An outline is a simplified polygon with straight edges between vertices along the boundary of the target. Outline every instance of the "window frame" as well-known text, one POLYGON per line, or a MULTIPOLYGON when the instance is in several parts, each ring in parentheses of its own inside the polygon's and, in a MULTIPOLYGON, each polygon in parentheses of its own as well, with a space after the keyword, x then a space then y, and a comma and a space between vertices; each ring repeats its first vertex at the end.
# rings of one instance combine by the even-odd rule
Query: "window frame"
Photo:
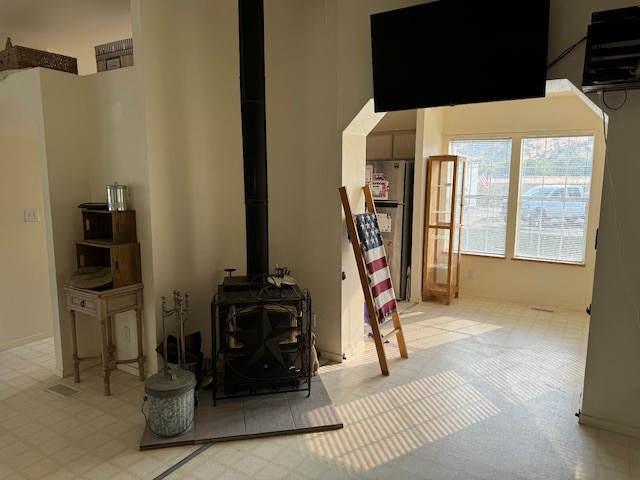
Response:
POLYGON ((444 136, 445 148, 450 151, 451 142, 456 141, 491 140, 511 140, 511 161, 509 189, 507 201, 507 209, 505 251, 504 255, 487 254, 477 252, 471 253, 461 252, 462 255, 473 257, 507 259, 522 262, 532 262, 540 264, 550 264, 574 267, 585 267, 588 258, 587 247, 590 225, 589 216, 594 200, 592 193, 596 189, 594 185, 594 176, 596 163, 598 132, 594 130, 579 130, 527 132, 503 132, 499 134, 460 134, 444 136), (540 259, 521 257, 516 256, 517 226, 520 219, 519 197, 520 193, 522 154, 524 139, 570 137, 580 137, 589 136, 593 138, 593 147, 591 163, 590 184, 589 196, 586 202, 586 213, 584 223, 584 239, 582 247, 582 262, 574 262, 558 259, 540 259))
MULTIPOLYGON (((512 165, 513 157, 513 140, 510 135, 490 136, 477 136, 454 136, 446 138, 447 151, 452 154, 451 142, 460 141, 489 141, 500 142, 507 141, 511 142, 511 151, 510 166, 512 165)), ((508 248, 508 237, 505 229, 505 244, 504 253, 472 252, 466 252, 461 249, 461 254, 463 255, 483 257, 498 258, 503 259, 507 258, 508 248)), ((511 167, 509 169, 509 185, 506 196, 507 202, 511 191, 511 180, 513 173, 511 167)), ((470 172, 469 162, 467 162, 467 172, 470 172)), ((499 198, 496 194, 487 198, 499 198)), ((463 231, 464 229, 464 216, 463 218, 463 231)), ((464 156, 464 154, 457 153, 460 155, 464 156)))
MULTIPOLYGON (((596 151, 596 132, 568 132, 554 132, 546 134, 526 135, 520 136, 519 140, 521 152, 517 159, 518 166, 517 175, 517 196, 514 201, 517 209, 514 227, 513 248, 511 258, 512 260, 537 262, 585 267, 587 258, 587 240, 589 228, 589 213, 591 206, 594 172, 594 166, 596 151), (522 184, 524 163, 522 156, 522 150, 526 140, 539 139, 576 138, 574 137, 592 137, 592 145, 588 195, 585 201, 583 227, 582 232, 581 261, 573 261, 565 259, 541 258, 533 258, 523 255, 518 255, 518 244, 521 225, 521 218, 523 209, 521 204, 524 194, 520 195, 522 184)), ((560 198, 554 203, 563 202, 563 207, 569 202, 574 203, 568 193, 572 184, 567 184, 565 179, 565 184, 549 184, 540 186, 543 194, 539 197, 543 203, 547 202, 552 203, 546 198, 560 198), (552 189, 552 194, 547 197, 544 193, 545 185, 552 189), (564 191, 565 195, 553 195, 559 187, 564 191)))

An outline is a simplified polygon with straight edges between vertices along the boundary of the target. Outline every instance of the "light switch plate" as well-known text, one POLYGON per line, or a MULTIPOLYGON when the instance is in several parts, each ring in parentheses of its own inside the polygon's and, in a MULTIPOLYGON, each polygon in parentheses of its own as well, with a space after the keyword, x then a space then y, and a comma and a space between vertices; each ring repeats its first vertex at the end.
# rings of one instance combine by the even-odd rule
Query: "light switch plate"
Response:
POLYGON ((27 222, 39 222, 39 213, 38 209, 25 209, 24 212, 24 221, 27 222))

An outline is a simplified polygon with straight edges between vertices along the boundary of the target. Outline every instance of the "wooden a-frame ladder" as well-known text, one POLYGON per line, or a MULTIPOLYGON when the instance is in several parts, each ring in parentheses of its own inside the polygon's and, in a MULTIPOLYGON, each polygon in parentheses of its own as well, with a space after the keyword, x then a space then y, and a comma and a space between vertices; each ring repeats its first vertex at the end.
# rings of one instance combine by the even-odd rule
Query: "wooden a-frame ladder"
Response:
MULTIPOLYGON (((383 375, 389 375, 389 370, 386 356, 384 346, 383 336, 381 331, 378 312, 375 306, 373 295, 369 282, 365 261, 360 245, 353 214, 350 206, 346 189, 343 185, 339 190, 345 214, 348 233, 351 241, 359 273, 371 325, 373 337, 377 352, 381 369, 383 375)), ((393 330, 384 333, 385 340, 395 335, 397 340, 401 358, 408 358, 408 354, 402 329, 399 313, 396 311, 392 313, 393 330)), ((374 200, 369 186, 367 185, 363 187, 367 212, 376 213, 374 200)))

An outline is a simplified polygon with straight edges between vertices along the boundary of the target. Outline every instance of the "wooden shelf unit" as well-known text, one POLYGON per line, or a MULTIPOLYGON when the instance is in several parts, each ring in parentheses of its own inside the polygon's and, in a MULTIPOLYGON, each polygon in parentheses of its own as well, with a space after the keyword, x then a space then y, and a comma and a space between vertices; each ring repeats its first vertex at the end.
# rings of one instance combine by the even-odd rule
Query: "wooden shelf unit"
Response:
POLYGON ((113 281, 113 288, 117 288, 142 282, 141 274, 140 245, 138 242, 122 244, 107 244, 103 242, 87 241, 80 241, 76 243, 77 267, 100 266, 110 267, 113 281))
POLYGON ((133 243, 137 242, 136 221, 135 210, 119 211, 97 210, 82 210, 82 214, 84 234, 84 240, 113 244, 133 243))
POLYGON ((430 296, 444 296, 447 306, 452 296, 459 297, 460 246, 462 222, 464 182, 466 159, 460 156, 450 155, 440 155, 428 157, 426 200, 425 233, 424 248, 422 300, 426 301, 430 296))
POLYGON ((77 268, 95 266, 110 267, 113 283, 112 289, 142 283, 140 245, 137 241, 135 210, 123 211, 91 210, 85 209, 82 213, 84 236, 84 240, 76 242, 76 256, 77 268))

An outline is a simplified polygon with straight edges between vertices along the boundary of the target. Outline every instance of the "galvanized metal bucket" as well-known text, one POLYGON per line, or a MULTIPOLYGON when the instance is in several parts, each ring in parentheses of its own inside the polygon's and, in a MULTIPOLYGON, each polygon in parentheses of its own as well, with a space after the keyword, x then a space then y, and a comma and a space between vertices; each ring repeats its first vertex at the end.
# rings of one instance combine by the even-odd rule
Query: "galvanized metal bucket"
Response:
POLYGON ((116 181, 113 185, 106 185, 108 210, 111 211, 123 211, 127 210, 128 206, 128 193, 126 185, 118 185, 116 181))
POLYGON ((158 373, 148 378, 145 383, 145 399, 148 403, 149 412, 147 420, 147 424, 152 433, 160 437, 174 437, 186 432, 192 426, 194 418, 195 400, 194 391, 196 384, 195 376, 191 371, 179 369, 175 370, 167 369, 167 371, 158 373))

